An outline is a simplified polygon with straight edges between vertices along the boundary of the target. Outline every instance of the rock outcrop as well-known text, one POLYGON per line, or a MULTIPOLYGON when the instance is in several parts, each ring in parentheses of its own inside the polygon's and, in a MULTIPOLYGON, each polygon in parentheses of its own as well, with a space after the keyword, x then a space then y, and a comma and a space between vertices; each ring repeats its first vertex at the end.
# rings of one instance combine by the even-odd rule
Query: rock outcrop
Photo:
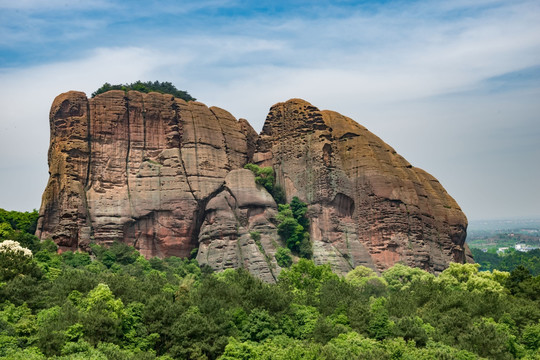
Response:
POLYGON ((225 184, 222 191, 209 201, 206 207, 206 215, 199 234, 199 245, 197 257, 199 263, 208 264, 217 270, 244 267, 254 274, 267 281, 275 281, 280 269, 274 257, 279 243, 276 227, 273 223, 277 212, 277 207, 273 198, 263 187, 256 185, 254 175, 250 170, 238 169, 230 172, 225 179, 225 184))
POLYGON ((360 264, 381 271, 399 262, 436 272, 444 270, 450 262, 466 262, 468 249, 464 248, 467 223, 465 215, 436 179, 422 170, 412 166, 389 146, 362 126, 351 119, 332 111, 321 111, 307 102, 299 99, 293 99, 283 103, 278 103, 271 108, 258 142, 258 151, 253 160, 262 166, 273 166, 279 183, 284 187, 288 200, 295 196, 308 203, 308 216, 311 221, 310 235, 313 243, 314 259, 316 263, 330 263, 336 271, 346 272, 360 264))
POLYGON ((82 92, 69 92, 58 96, 53 103, 50 114, 51 140, 48 158, 50 178, 43 196, 37 233, 40 238, 52 238, 62 250, 87 249, 91 242, 103 244, 120 241, 133 245, 146 257, 189 256, 196 248, 198 261, 219 270, 243 266, 267 281, 274 281, 280 270, 274 258, 275 250, 284 243, 277 236, 276 223, 277 206, 268 192, 256 183, 252 173, 241 168, 248 162, 274 167, 278 184, 283 187, 289 200, 295 195, 307 203, 315 262, 330 263, 335 270, 343 273, 361 264, 380 271, 399 261, 435 272, 443 270, 450 261, 471 261, 464 244, 467 222, 458 205, 432 176, 412 166, 381 140, 354 121, 335 112, 321 111, 303 100, 294 99, 272 106, 260 136, 244 119, 237 120, 225 110, 156 93, 110 91, 89 100, 82 92))
POLYGON ((189 256, 191 251, 198 246, 198 237, 208 201, 221 191, 230 170, 240 168, 248 161, 248 148, 254 148, 254 144, 248 144, 254 132, 245 121, 239 122, 225 110, 206 107, 203 103, 185 101, 157 93, 144 94, 137 92, 110 91, 89 100, 84 93, 70 92, 59 96, 53 103, 50 116, 51 140, 49 155, 50 180, 44 193, 37 233, 40 238, 52 237, 62 250, 84 248, 92 241, 106 244, 115 241, 123 241, 138 248, 144 256, 189 256))

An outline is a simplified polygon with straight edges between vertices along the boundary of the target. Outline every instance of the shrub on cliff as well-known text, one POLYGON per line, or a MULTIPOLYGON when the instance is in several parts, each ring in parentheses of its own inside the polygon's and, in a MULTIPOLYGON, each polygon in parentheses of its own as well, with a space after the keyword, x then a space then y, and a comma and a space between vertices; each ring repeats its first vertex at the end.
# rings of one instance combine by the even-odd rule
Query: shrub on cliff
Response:
POLYGON ((141 82, 140 80, 130 84, 122 84, 112 85, 108 83, 103 84, 99 89, 92 93, 92 97, 106 92, 112 90, 123 90, 125 91, 134 90, 145 93, 156 92, 173 95, 174 97, 182 99, 186 101, 195 101, 196 99, 191 96, 187 91, 179 90, 170 82, 163 82, 155 81, 141 82))
POLYGON ((255 182, 260 185, 264 187, 273 197, 277 204, 286 204, 285 194, 283 190, 280 186, 275 183, 275 179, 274 172, 272 167, 260 167, 256 164, 248 163, 243 167, 253 172, 255 176, 255 182))
POLYGON ((279 247, 275 254, 275 258, 279 266, 283 268, 287 268, 291 266, 292 264, 291 250, 288 248, 279 247))
POLYGON ((307 210, 307 204, 300 201, 297 197, 293 197, 291 204, 281 204, 278 206, 279 212, 277 217, 278 223, 278 233, 286 243, 288 248, 303 258, 310 259, 313 254, 309 234, 309 221, 305 215, 307 210))

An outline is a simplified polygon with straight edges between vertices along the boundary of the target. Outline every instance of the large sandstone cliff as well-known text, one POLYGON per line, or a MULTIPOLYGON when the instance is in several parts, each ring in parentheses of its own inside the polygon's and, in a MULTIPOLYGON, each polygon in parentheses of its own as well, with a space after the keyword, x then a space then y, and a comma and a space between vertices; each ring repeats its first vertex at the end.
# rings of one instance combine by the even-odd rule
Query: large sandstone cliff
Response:
POLYGON ((234 267, 244 267, 267 281, 274 281, 280 269, 274 258, 275 251, 282 243, 277 234, 276 221, 277 206, 266 190, 255 183, 252 173, 241 168, 249 162, 273 167, 279 184, 285 189, 288 200, 295 196, 308 203, 308 215, 311 221, 310 232, 316 263, 330 263, 337 272, 345 272, 361 263, 380 271, 399 261, 435 272, 441 271, 452 261, 468 261, 467 250, 464 246, 467 222, 458 205, 432 176, 412 166, 381 140, 354 121, 337 113, 319 110, 305 101, 296 99, 273 105, 260 137, 244 119, 237 120, 225 110, 156 93, 111 91, 89 99, 82 92, 69 92, 58 96, 53 103, 50 114, 51 138, 49 153, 50 178, 43 196, 37 233, 40 238, 51 238, 64 250, 87 249, 90 242, 107 243, 122 241, 135 246, 145 257, 188 256, 196 248, 198 261, 219 270, 234 267))
POLYGON ((334 269, 345 272, 359 265, 364 265, 381 271, 398 262, 436 272, 442 271, 450 262, 463 262, 472 260, 464 243, 466 235, 467 220, 457 203, 447 193, 437 180, 423 170, 413 167, 390 146, 351 119, 332 111, 321 111, 299 98, 275 105, 271 108, 258 141, 258 149, 254 161, 262 165, 274 167, 279 183, 284 186, 289 201, 294 195, 310 204, 308 214, 311 221, 310 233, 313 240, 314 261, 318 263, 331 263, 334 269))

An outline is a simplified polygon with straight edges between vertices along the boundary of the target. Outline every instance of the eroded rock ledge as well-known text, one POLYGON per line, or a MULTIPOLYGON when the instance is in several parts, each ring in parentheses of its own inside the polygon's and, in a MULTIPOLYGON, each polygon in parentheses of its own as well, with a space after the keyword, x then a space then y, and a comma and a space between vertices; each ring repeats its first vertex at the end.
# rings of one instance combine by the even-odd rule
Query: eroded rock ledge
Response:
POLYGON ((51 237, 63 250, 87 249, 91 241, 103 244, 120 241, 133 245, 146 257, 189 256, 193 249, 198 249, 197 260, 218 270, 242 267, 268 281, 274 281, 280 270, 274 259, 275 250, 282 245, 275 226, 276 204, 264 188, 256 185, 252 173, 241 168, 248 162, 273 167, 279 184, 283 187, 289 200, 295 196, 308 203, 308 215, 311 221, 310 232, 316 263, 330 263, 335 271, 344 273, 358 265, 365 265, 380 271, 400 262, 435 272, 441 271, 452 261, 463 262, 472 260, 465 244, 467 221, 460 208, 435 178, 410 164, 380 139, 351 119, 331 111, 322 111, 298 98, 272 106, 260 136, 244 119, 237 120, 225 110, 195 102, 186 102, 165 94, 113 91, 88 99, 84 93, 71 91, 58 96, 53 103, 50 114, 51 138, 48 158, 50 177, 42 199, 37 235, 42 239, 51 237), (260 240, 251 238, 254 231, 260 235, 260 240))

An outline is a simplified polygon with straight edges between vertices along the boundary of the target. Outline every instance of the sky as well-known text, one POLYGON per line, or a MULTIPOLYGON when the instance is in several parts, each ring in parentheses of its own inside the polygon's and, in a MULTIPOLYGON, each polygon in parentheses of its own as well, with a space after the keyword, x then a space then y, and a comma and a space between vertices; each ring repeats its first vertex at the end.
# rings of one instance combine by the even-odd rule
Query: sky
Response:
POLYGON ((459 204, 470 220, 517 218, 540 218, 540 4, 539 0, 367 1, 339 0, 330 1, 276 0, 121 1, 105 0, 0 0, 0 208, 22 211, 38 210, 48 177, 49 109, 56 95, 71 90, 85 91, 88 96, 106 82, 116 84, 151 80, 168 81, 209 106, 220 106, 239 118, 245 118, 260 132, 270 105, 291 98, 303 98, 319 108, 337 111, 364 125, 412 163, 434 175, 459 204))

